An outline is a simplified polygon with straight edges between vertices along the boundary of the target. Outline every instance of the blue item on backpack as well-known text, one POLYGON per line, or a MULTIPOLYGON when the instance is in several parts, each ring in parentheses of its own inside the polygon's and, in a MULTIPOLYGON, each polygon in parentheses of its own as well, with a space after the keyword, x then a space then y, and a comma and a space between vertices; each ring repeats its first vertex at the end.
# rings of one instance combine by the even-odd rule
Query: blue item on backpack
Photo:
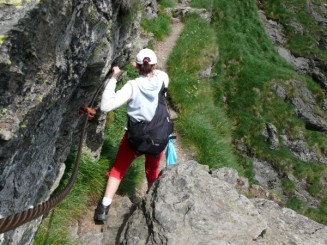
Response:
POLYGON ((174 139, 176 139, 176 136, 170 136, 168 142, 168 143, 165 154, 166 158, 166 164, 167 166, 176 164, 177 160, 177 156, 173 142, 174 139))

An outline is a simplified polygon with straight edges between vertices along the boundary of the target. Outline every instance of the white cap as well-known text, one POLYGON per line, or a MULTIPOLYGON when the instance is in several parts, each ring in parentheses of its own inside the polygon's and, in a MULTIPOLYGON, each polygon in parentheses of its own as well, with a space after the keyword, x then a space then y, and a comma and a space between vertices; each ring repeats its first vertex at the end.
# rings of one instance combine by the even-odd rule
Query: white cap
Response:
POLYGON ((149 64, 153 65, 156 64, 157 64, 157 58, 155 52, 150 49, 147 48, 140 50, 136 57, 136 63, 139 64, 143 64, 144 57, 145 58, 149 58, 149 64))

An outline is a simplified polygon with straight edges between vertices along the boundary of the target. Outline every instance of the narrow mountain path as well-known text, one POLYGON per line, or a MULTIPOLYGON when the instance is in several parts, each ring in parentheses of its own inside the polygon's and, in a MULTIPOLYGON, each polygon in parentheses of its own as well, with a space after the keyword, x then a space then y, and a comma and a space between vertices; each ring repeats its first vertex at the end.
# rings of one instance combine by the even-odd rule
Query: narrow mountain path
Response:
MULTIPOLYGON (((169 56, 173 50, 180 35, 183 29, 184 25, 179 19, 173 19, 172 30, 171 34, 167 38, 160 42, 157 42, 154 49, 157 55, 158 59, 158 69, 167 72, 167 64, 169 56)), ((191 159, 192 157, 189 150, 182 146, 181 142, 181 138, 177 131, 173 132, 177 137, 174 144, 178 159, 177 162, 184 162, 191 159)), ((176 112, 174 112, 170 107, 170 113, 172 118, 175 119, 177 116, 176 112)), ((161 168, 165 167, 165 157, 163 157, 161 164, 161 168)), ((174 81, 170 79, 170 83, 173 83, 174 81)), ((168 93, 169 95, 169 88, 168 93)))
MULTIPOLYGON (((82 245, 99 245, 103 244, 108 245, 113 245, 117 244, 116 237, 119 232, 121 227, 128 215, 132 206, 133 205, 141 200, 147 189, 146 179, 141 187, 136 192, 133 202, 131 201, 129 197, 125 196, 116 195, 111 206, 107 222, 103 225, 95 225, 93 221, 93 217, 95 206, 90 209, 85 215, 83 219, 77 222, 71 232, 73 237, 82 245)), ((162 41, 156 43, 154 50, 156 52, 158 59, 158 69, 167 72, 167 63, 169 56, 174 48, 179 37, 183 29, 184 25, 180 20, 173 19, 171 34, 162 41)), ((181 141, 181 137, 175 130, 174 134, 178 137, 174 142, 175 149, 177 154, 177 163, 189 160, 193 157, 190 150, 182 146, 181 141)), ((164 155, 161 162, 161 169, 166 168, 166 160, 164 155)), ((170 109, 170 114, 173 119, 177 117, 177 113, 170 109)), ((170 84, 175 81, 170 80, 170 84)))

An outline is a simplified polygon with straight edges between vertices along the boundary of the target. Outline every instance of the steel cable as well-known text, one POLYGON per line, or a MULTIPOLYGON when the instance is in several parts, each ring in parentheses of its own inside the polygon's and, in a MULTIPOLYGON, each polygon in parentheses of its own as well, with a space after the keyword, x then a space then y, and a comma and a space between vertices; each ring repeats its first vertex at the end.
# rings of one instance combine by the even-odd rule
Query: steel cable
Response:
MULTIPOLYGON (((83 125, 79 143, 77 155, 74 163, 74 167, 73 172, 65 188, 56 195, 52 197, 47 201, 36 206, 36 207, 28 209, 19 213, 0 219, 0 234, 1 234, 16 228, 26 223, 35 219, 48 212, 60 202, 64 199, 71 190, 77 178, 79 166, 80 166, 80 160, 82 149, 84 136, 85 134, 89 119, 87 114, 83 125)), ((89 102, 89 107, 93 107, 96 98, 101 90, 106 84, 106 80, 110 78, 112 74, 108 73, 102 81, 100 85, 96 91, 90 103, 89 102)))
POLYGON ((59 193, 45 202, 34 207, 19 213, 0 219, 0 234, 4 233, 32 220, 37 218, 43 214, 49 211, 60 202, 64 199, 66 195, 70 192, 76 180, 80 162, 81 151, 82 151, 83 140, 88 122, 88 118, 87 115, 83 126, 79 144, 77 156, 75 160, 73 172, 66 187, 59 193))

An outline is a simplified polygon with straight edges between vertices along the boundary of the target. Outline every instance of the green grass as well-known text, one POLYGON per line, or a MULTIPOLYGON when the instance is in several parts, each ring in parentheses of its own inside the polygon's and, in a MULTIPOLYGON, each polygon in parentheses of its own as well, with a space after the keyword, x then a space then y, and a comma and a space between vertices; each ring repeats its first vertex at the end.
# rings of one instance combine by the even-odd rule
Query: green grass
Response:
POLYGON ((197 1, 191 1, 191 6, 195 8, 203 8, 210 9, 212 5, 212 3, 214 1, 210 0, 205 0, 199 1, 195 0, 197 1))
POLYGON ((0 45, 4 44, 2 43, 9 37, 6 35, 0 35, 0 45))
POLYGON ((161 9, 170 8, 175 7, 176 5, 176 1, 172 0, 159 0, 158 2, 160 6, 161 9))
POLYGON ((22 0, 0 0, 0 4, 6 3, 7 4, 13 5, 19 7, 17 6, 22 6, 23 2, 22 4, 22 0))
POLYGON ((307 208, 304 212, 303 214, 308 216, 317 221, 323 224, 327 224, 327 199, 326 197, 322 199, 320 206, 318 209, 307 208))
POLYGON ((155 19, 142 19, 141 24, 142 28, 147 32, 153 33, 156 40, 161 40, 171 32, 171 27, 170 18, 167 16, 163 14, 159 14, 157 18, 155 19))
POLYGON ((217 54, 216 40, 214 31, 207 22, 199 18, 194 17, 187 20, 185 27, 169 60, 168 66, 171 83, 170 82, 169 93, 175 107, 179 112, 179 117, 176 123, 177 130, 182 136, 182 140, 196 153, 196 158, 200 163, 208 165, 212 168, 216 168, 224 166, 229 166, 238 169, 242 174, 243 170, 237 163, 236 157, 231 146, 230 124, 223 110, 216 106, 215 98, 210 79, 198 79, 198 73, 213 64, 211 54, 217 54))
MULTIPOLYGON (((67 228, 73 221, 82 217, 87 207, 99 197, 104 189, 105 179, 105 174, 107 167, 102 161, 96 162, 90 160, 87 156, 83 155, 81 159, 81 163, 77 179, 72 190, 63 201, 56 206, 43 221, 41 226, 40 226, 35 238, 35 244, 75 244, 70 239, 69 231, 67 228)), ((58 189, 62 189, 68 181, 72 170, 74 157, 70 157, 66 163, 67 168, 58 189)))
POLYGON ((301 200, 296 197, 292 197, 294 198, 290 198, 287 202, 287 207, 297 211, 299 213, 303 214, 306 210, 307 208, 305 203, 301 200))
MULTIPOLYGON (((307 5, 306 1, 298 0, 289 0, 285 1, 277 0, 267 0, 261 6, 265 11, 268 18, 274 19, 283 24, 287 38, 286 47, 290 49, 293 53, 299 56, 310 57, 315 56, 321 59, 326 60, 327 56, 326 50, 319 49, 317 45, 317 40, 321 39, 322 35, 324 35, 324 28, 315 21, 312 15, 308 13, 307 9, 307 5), (298 32, 294 26, 290 25, 291 21, 293 22, 295 21, 302 26, 303 31, 298 32)), ((326 3, 326 2, 318 0, 317 3, 326 3)), ((326 13, 319 13, 325 18, 326 13)), ((319 8, 315 8, 315 11, 319 12, 319 8)))
MULTIPOLYGON (((324 97, 324 93, 320 87, 308 77, 298 75, 286 61, 278 55, 263 28, 258 16, 255 1, 238 1, 216 0, 206 6, 204 1, 194 0, 191 4, 202 7, 212 8, 213 18, 211 24, 215 29, 215 33, 220 56, 215 68, 219 77, 212 79, 211 84, 214 90, 215 106, 221 105, 226 110, 228 118, 232 125, 232 142, 236 145, 242 144, 248 149, 247 156, 240 153, 237 157, 238 161, 249 176, 251 166, 249 157, 255 156, 269 162, 279 174, 294 173, 299 179, 306 178, 308 185, 307 191, 313 196, 325 198, 327 193, 321 184, 326 165, 314 163, 304 163, 295 157, 292 152, 281 144, 277 149, 272 150, 261 134, 267 122, 275 125, 280 135, 283 131, 297 140, 303 133, 311 149, 321 156, 326 152, 327 143, 325 134, 306 129, 304 122, 295 115, 293 106, 277 96, 273 88, 277 84, 283 87, 289 96, 299 93, 296 88, 291 88, 288 82, 294 79, 302 81, 314 94, 316 101, 320 104, 324 97)), ((292 18, 292 14, 299 16, 303 8, 303 1, 265 1, 266 11, 270 6, 269 16, 275 18, 292 18), (290 14, 291 4, 294 11, 290 14), (287 8, 281 8, 284 4, 287 8)), ((302 37, 293 36, 287 44, 299 53, 304 52, 322 57, 322 53, 311 45, 312 39, 309 34, 302 37)), ((294 192, 294 185, 287 179, 282 179, 284 193, 292 197, 294 192)), ((327 206, 323 202, 321 207, 317 209, 302 209, 303 213, 313 218, 319 217, 314 213, 321 213, 327 206)), ((311 20, 302 16, 305 28, 313 28, 311 20)), ((182 103, 191 103, 185 99, 182 103)))
POLYGON ((301 214, 309 217, 320 223, 325 224, 327 223, 327 198, 324 198, 321 202, 320 206, 317 208, 308 208, 306 203, 298 198, 296 197, 292 197, 287 201, 286 205, 287 207, 292 209, 301 214))

